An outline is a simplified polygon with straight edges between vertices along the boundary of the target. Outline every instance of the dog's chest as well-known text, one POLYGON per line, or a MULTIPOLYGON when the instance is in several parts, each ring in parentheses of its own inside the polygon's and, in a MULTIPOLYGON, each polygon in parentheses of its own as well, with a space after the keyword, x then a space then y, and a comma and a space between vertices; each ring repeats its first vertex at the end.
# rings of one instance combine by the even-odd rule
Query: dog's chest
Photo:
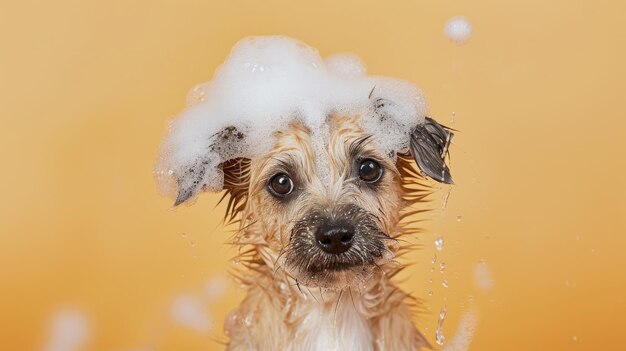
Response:
POLYGON ((355 351, 369 351, 373 350, 373 345, 372 334, 369 323, 356 309, 352 304, 343 301, 335 311, 334 304, 332 307, 317 305, 311 308, 304 320, 298 327, 296 331, 294 340, 288 345, 288 350, 292 351, 301 350, 355 351))

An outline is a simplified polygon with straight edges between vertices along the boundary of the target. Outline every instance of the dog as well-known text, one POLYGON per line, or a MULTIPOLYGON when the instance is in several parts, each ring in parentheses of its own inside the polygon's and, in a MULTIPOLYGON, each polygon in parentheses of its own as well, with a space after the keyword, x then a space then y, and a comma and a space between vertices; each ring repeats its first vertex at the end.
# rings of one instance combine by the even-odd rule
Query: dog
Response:
POLYGON ((228 350, 402 350, 420 350, 431 346, 411 321, 411 308, 417 301, 393 283, 393 278, 402 268, 397 259, 412 248, 401 237, 419 231, 412 225, 413 215, 428 211, 427 198, 431 192, 431 181, 450 184, 452 179, 447 162, 453 131, 425 115, 425 103, 418 89, 409 83, 382 77, 368 77, 361 62, 351 56, 336 56, 322 60, 317 52, 303 43, 286 37, 252 37, 237 44, 212 81, 191 90, 187 111, 170 126, 156 174, 163 184, 174 184, 175 206, 189 202, 201 191, 223 191, 222 201, 226 203, 225 222, 238 226, 231 243, 239 248, 235 278, 248 292, 241 305, 230 313, 224 325, 228 350))
MULTIPOLYGON (((230 313, 225 323, 225 332, 229 339, 227 350, 420 350, 430 345, 411 321, 412 297, 398 288, 391 280, 402 268, 395 259, 411 247, 403 247, 399 238, 414 231, 402 223, 407 217, 428 210, 423 205, 429 193, 427 177, 443 183, 453 183, 446 161, 453 131, 428 117, 411 131, 410 153, 396 155, 395 162, 376 148, 372 138, 361 127, 360 116, 335 115, 327 118, 330 132, 323 157, 329 174, 322 180, 316 173, 316 154, 312 148, 311 129, 296 121, 275 132, 273 146, 267 154, 254 160, 238 158, 225 162, 220 166, 224 173, 224 198, 227 203, 226 220, 240 225, 233 238, 233 244, 242 248, 238 260, 246 270, 235 275, 248 294, 239 307, 230 313)), ((176 205, 185 202, 192 193, 185 185, 195 183, 180 179, 176 205)), ((243 138, 242 134, 234 126, 221 131, 220 138, 243 138)))

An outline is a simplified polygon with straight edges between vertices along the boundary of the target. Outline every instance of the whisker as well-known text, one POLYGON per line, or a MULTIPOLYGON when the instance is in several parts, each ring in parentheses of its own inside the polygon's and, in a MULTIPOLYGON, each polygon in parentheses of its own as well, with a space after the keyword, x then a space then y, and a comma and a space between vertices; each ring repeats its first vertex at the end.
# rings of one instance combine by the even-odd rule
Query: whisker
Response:
POLYGON ((309 292, 312 297, 313 297, 317 304, 318 303, 319 305, 319 302, 315 296, 311 291, 309 287, 307 286, 306 288, 309 292))
POLYGON ((348 289, 352 303, 353 307, 355 311, 356 313, 357 311, 357 310, 353 297, 351 289, 351 287, 348 287, 348 289))
POLYGON ((339 305, 339 304, 341 300, 344 289, 343 287, 340 291, 335 308, 334 313, 334 317, 335 323, 336 325, 336 318, 337 312, 339 305))

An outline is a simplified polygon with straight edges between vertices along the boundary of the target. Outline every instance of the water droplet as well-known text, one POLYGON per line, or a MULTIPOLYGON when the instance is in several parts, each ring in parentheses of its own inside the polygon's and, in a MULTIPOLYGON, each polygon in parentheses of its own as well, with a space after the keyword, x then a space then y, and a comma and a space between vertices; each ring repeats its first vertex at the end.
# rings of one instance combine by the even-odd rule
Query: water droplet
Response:
POLYGON ((451 123, 454 123, 455 122, 456 112, 452 112, 451 119, 451 123))
POLYGON ((444 273, 446 266, 445 262, 441 262, 440 265, 440 273, 444 273))
POLYGON ((575 241, 580 241, 581 238, 580 235, 576 235, 575 239, 577 240, 575 241))
POLYGON ((442 286, 445 288, 448 288, 449 284, 447 280, 448 279, 444 279, 442 282, 442 286))
POLYGON ((457 215, 456 217, 456 221, 459 222, 461 222, 462 218, 462 216, 461 215, 457 215))
POLYGON ((445 305, 444 305, 440 311, 438 321, 438 325, 436 331, 436 341, 438 345, 443 345, 445 341, 445 337, 443 331, 443 325, 447 313, 447 309, 445 305))
POLYGON ((191 241, 190 244, 192 247, 195 247, 195 242, 191 241))
POLYGON ((239 264, 241 260, 239 259, 241 258, 235 258, 231 261, 235 264, 239 264))
POLYGON ((431 290, 432 291, 428 291, 428 296, 433 296, 433 291, 431 290))
POLYGON ((447 206, 448 200, 450 196, 452 188, 450 188, 444 197, 442 207, 443 210, 445 210, 447 206))
POLYGON ((439 236, 441 237, 437 237, 435 241, 435 246, 437 250, 437 251, 441 251, 443 249, 444 245, 444 241, 443 237, 439 236))
POLYGON ((246 316, 244 320, 244 324, 249 327, 250 326, 252 325, 252 315, 250 314, 246 316))
POLYGON ((186 238, 187 236, 187 234, 186 233, 182 233, 181 236, 182 238, 186 238))
POLYGON ((434 264, 436 263, 437 259, 436 253, 435 256, 434 254, 431 260, 431 263, 434 264))
POLYGON ((573 342, 577 342, 578 341, 578 337, 576 335, 572 336, 572 338, 573 342))

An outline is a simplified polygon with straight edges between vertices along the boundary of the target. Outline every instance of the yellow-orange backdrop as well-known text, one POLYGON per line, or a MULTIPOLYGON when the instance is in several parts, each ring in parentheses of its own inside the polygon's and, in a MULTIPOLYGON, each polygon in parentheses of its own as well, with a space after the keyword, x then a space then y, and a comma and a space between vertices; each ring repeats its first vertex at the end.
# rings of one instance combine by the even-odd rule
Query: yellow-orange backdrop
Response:
MULTIPOLYGON (((46 342, 50 317, 60 309, 69 308, 83 312, 90 324, 87 350, 207 350, 220 349, 222 318, 242 297, 235 287, 208 303, 205 284, 228 270, 235 252, 224 244, 229 234, 219 226, 222 208, 214 209, 216 195, 203 195, 194 206, 170 210, 171 201, 157 195, 151 172, 166 121, 182 109, 186 93, 195 83, 208 80, 236 41, 247 35, 288 34, 318 48, 323 55, 348 51, 363 57, 370 73, 402 77, 420 85, 428 96, 431 114, 460 131, 452 151, 452 166, 457 185, 453 186, 446 210, 435 211, 426 225, 428 230, 414 241, 425 246, 409 258, 416 264, 406 270, 402 286, 424 299, 425 307, 415 320, 433 342, 438 309, 448 305, 445 333, 450 339, 464 310, 477 309, 480 318, 471 350, 567 350, 618 349, 623 343, 626 320, 625 187, 626 151, 624 96, 626 32, 623 27, 624 1, 603 1, 403 1, 79 1, 4 2, 0 7, 0 151, 3 164, 0 185, 0 350, 40 350, 46 342), (169 312, 172 300, 184 293, 199 297, 216 323, 211 332, 200 333, 173 323, 169 312), (444 22, 456 14, 469 17, 475 33, 467 45, 457 46, 443 36, 444 22), (478 261, 483 260, 495 284, 491 290, 476 289, 474 275, 478 261), (445 273, 431 272, 434 238, 442 234, 447 244, 437 259, 448 264, 445 273)), ((441 207, 446 188, 434 195, 434 206, 441 207)))

